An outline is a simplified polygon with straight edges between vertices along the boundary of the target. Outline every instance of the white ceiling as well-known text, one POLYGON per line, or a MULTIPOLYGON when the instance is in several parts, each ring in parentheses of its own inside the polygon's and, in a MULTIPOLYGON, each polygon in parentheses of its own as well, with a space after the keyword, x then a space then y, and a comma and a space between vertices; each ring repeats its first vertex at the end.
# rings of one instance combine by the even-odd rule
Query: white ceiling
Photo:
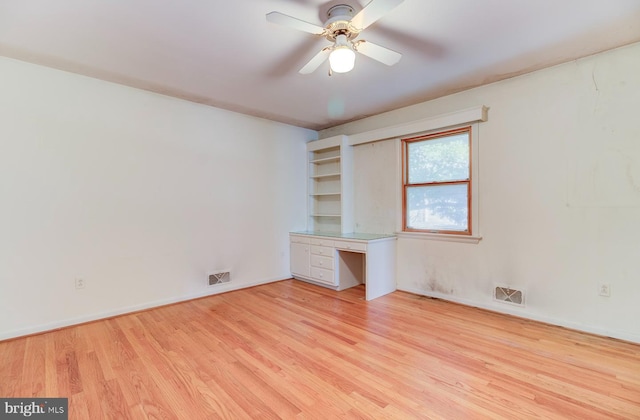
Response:
POLYGON ((358 11, 370 0, 215 0, 0 0, 0 55, 27 61, 316 130, 322 129, 581 57, 612 48, 640 41, 640 0, 406 0, 363 32, 359 37, 403 53, 403 59, 391 68, 359 54, 353 72, 328 77, 328 63, 310 75, 299 75, 298 70, 329 41, 270 23, 265 20, 265 13, 278 11, 321 26, 326 18, 326 9, 335 4, 350 4, 358 11))

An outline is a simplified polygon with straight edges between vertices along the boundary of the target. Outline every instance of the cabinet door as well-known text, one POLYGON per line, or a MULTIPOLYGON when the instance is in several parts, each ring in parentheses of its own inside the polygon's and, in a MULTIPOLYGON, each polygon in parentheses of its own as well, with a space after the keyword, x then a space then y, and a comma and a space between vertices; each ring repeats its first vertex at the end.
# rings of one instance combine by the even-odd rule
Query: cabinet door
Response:
POLYGON ((310 274, 310 261, 309 244, 291 243, 290 256, 290 267, 292 274, 296 275, 295 274, 308 277, 310 274))

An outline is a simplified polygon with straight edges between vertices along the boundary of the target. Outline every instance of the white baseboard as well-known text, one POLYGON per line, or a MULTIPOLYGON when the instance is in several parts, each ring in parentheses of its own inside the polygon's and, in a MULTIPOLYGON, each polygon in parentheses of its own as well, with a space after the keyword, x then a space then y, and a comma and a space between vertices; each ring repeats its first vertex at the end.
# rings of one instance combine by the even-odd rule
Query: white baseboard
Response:
MULTIPOLYGON (((223 284, 209 287, 199 293, 145 303, 116 309, 104 312, 52 322, 31 327, 0 333, 0 341, 13 338, 46 332, 62 328, 117 316, 139 311, 209 296, 284 280, 291 277, 286 276, 281 278, 264 279, 240 285, 234 284, 223 284)), ((640 336, 623 332, 604 329, 528 312, 520 308, 506 307, 481 303, 467 299, 439 293, 403 287, 398 290, 448 301, 532 320, 598 335, 622 340, 640 344, 640 336)))
POLYGON ((496 304, 489 304, 440 293, 404 287, 396 289, 402 291, 419 295, 431 297, 453 302, 468 306, 484 309, 495 312, 502 313, 545 323, 583 332, 622 340, 640 344, 640 336, 626 332, 616 331, 600 328, 556 318, 537 314, 529 312, 525 309, 511 306, 504 306, 496 304))
POLYGON ((290 276, 286 276, 281 278, 264 279, 238 285, 231 283, 211 286, 198 293, 165 299, 119 308, 113 310, 56 321, 49 323, 0 333, 0 341, 13 338, 42 333, 67 327, 126 314, 191 300, 236 290, 247 288, 279 281, 290 278, 290 276))

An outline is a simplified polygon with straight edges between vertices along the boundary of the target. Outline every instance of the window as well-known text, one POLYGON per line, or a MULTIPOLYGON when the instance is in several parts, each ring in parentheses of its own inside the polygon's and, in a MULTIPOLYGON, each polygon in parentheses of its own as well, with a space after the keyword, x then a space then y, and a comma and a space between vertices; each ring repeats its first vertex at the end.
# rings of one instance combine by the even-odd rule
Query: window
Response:
POLYGON ((446 234, 471 235, 472 207, 472 182, 471 157, 472 143, 471 126, 459 129, 417 137, 402 139, 403 157, 403 231, 446 234))

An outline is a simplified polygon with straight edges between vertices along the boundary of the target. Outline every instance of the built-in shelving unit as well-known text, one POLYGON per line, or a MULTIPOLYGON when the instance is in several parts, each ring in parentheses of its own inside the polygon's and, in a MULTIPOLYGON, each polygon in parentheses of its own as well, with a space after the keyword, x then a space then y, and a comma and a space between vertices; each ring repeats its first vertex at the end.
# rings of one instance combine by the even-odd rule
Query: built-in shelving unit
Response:
POLYGON ((326 232, 338 232, 347 233, 353 231, 352 174, 352 156, 350 147, 345 136, 338 136, 330 138, 318 140, 308 143, 308 167, 309 179, 308 190, 309 194, 308 215, 308 229, 313 231, 326 232))
POLYGON ((370 300, 391 292, 395 290, 395 251, 396 247, 394 235, 359 233, 354 232, 353 149, 349 144, 347 136, 337 136, 307 143, 308 186, 307 231, 290 232, 290 268, 294 278, 340 291, 360 284, 365 284, 365 298, 370 300))

